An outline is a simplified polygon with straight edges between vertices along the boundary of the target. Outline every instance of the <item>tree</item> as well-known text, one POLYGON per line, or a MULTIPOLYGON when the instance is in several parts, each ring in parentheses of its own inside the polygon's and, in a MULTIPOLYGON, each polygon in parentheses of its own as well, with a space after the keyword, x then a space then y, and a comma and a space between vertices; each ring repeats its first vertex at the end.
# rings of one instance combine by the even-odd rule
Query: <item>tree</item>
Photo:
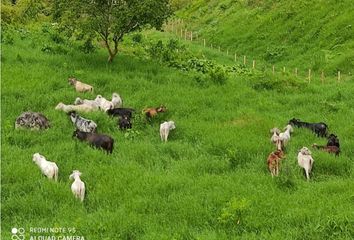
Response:
POLYGON ((160 30, 164 22, 172 13, 168 0, 63 0, 56 0, 59 7, 60 16, 59 18, 62 24, 69 28, 80 32, 89 36, 93 36, 98 35, 104 42, 109 55, 108 60, 111 63, 118 52, 118 45, 125 35, 133 31, 138 31, 145 27, 154 27, 160 30))

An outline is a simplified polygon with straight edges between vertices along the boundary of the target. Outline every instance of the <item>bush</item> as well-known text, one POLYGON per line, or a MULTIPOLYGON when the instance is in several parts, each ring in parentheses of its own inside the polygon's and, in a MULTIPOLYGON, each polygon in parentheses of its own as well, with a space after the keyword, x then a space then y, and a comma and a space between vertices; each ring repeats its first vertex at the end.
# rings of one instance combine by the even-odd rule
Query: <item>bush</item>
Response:
POLYGON ((222 85, 225 84, 228 78, 228 76, 227 74, 222 67, 218 66, 216 66, 209 74, 211 78, 212 81, 216 84, 222 85))
POLYGON ((242 199, 232 198, 221 211, 221 213, 219 217, 218 218, 219 223, 228 227, 234 227, 240 225, 244 220, 246 215, 249 210, 249 203, 246 199, 242 199))
POLYGON ((135 34, 134 34, 132 38, 132 41, 136 43, 142 43, 143 37, 143 35, 139 33, 135 34))
POLYGON ((92 40, 93 39, 87 39, 83 44, 79 46, 79 50, 87 54, 90 53, 94 52, 96 49, 97 48, 93 45, 92 40))

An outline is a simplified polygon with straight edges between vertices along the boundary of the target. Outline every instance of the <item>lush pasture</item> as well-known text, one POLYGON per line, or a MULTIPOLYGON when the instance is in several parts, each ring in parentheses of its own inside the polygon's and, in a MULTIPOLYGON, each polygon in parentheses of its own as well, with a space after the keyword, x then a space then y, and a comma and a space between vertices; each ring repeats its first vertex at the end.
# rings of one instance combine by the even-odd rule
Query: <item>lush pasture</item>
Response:
POLYGON ((123 54, 119 55, 112 65, 107 65, 105 51, 84 55, 75 50, 53 54, 40 50, 46 41, 33 35, 22 39, 16 36, 13 44, 4 44, 2 48, 2 94, 1 98, 2 184, 2 239, 9 239, 11 227, 76 227, 78 234, 90 239, 333 239, 352 239, 354 235, 353 153, 354 149, 353 99, 354 87, 353 79, 341 83, 309 84, 284 76, 272 77, 264 74, 246 75, 232 75, 224 85, 211 84, 200 86, 193 75, 162 66, 149 60, 143 60, 123 54), (81 115, 97 122, 99 131, 114 136, 116 146, 112 155, 106 155, 72 138, 73 127, 65 113, 54 110, 58 102, 72 103, 76 97, 93 98, 98 93, 109 99, 114 91, 122 95, 124 106, 138 109, 132 131, 125 133, 118 130, 116 121, 100 112, 81 115), (295 117, 310 121, 325 121, 341 140, 342 153, 339 158, 313 150, 315 165, 311 182, 306 182, 296 158, 298 149, 313 143, 325 144, 325 139, 319 139, 306 129, 296 129, 287 148, 286 158, 283 162, 280 177, 272 179, 266 168, 266 157, 275 148, 271 145, 269 129, 275 126, 284 127, 289 119, 295 117), (40 111, 50 119, 52 128, 39 132, 14 129, 14 121, 22 111, 40 111), (59 183, 47 181, 32 160, 32 154, 38 152, 59 165, 59 183), (86 199, 82 204, 71 195, 69 175, 75 168, 80 170, 87 189, 86 199), (151 123, 145 122, 140 113, 144 107, 157 106, 164 103, 170 111, 151 123), (94 93, 78 94, 66 81, 71 74, 96 87, 94 93), (158 131, 161 120, 175 120, 177 126, 166 144, 160 141, 158 131))

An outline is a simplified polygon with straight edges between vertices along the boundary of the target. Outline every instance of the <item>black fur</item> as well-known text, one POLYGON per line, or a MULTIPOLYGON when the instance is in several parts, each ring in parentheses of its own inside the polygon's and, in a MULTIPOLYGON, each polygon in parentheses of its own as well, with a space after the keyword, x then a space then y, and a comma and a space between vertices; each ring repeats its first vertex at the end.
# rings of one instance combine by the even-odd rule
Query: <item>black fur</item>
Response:
POLYGON ((294 118, 290 120, 289 119, 289 124, 291 124, 293 126, 307 128, 311 130, 319 137, 326 137, 328 133, 328 125, 322 122, 318 123, 309 123, 300 121, 300 119, 296 119, 294 118))
POLYGON ((73 137, 77 137, 79 140, 83 141, 87 141, 93 147, 106 150, 107 154, 112 152, 113 151, 114 139, 109 136, 103 134, 91 133, 84 132, 77 130, 73 132, 73 137))

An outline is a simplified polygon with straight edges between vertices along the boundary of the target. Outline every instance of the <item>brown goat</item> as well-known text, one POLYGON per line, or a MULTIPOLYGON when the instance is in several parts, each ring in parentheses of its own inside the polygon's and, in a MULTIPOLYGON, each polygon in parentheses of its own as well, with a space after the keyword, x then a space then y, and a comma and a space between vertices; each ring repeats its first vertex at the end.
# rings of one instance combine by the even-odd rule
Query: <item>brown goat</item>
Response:
POLYGON ((278 176, 279 172, 279 165, 280 161, 284 156, 284 154, 282 150, 278 150, 276 151, 271 153, 268 157, 267 161, 268 165, 268 169, 270 170, 272 177, 274 176, 278 176))
POLYGON ((335 154, 336 157, 339 156, 340 152, 340 148, 336 146, 320 146, 315 143, 315 144, 312 145, 313 148, 317 149, 321 149, 321 150, 326 152, 335 154))
POLYGON ((167 108, 165 106, 161 105, 160 107, 154 108, 147 108, 143 110, 143 112, 146 116, 146 117, 150 118, 155 117, 158 113, 162 112, 166 112, 167 110, 167 108))

